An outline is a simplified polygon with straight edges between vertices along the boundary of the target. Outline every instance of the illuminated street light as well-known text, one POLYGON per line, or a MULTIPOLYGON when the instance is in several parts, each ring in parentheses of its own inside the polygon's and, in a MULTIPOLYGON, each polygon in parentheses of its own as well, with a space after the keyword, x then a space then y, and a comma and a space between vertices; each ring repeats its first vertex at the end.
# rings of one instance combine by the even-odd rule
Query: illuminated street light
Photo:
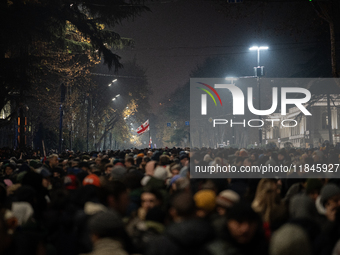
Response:
POLYGON ((257 50, 257 66, 260 66, 260 51, 263 50, 267 50, 270 48, 267 46, 263 46, 257 47, 259 46, 254 46, 248 49, 252 51, 257 50))
POLYGON ((111 80, 113 81, 107 85, 109 86, 113 85, 111 84, 117 81, 117 79, 113 79, 115 80, 111 80))
POLYGON ((231 81, 231 84, 234 84, 234 81, 237 81, 239 79, 235 77, 226 77, 225 80, 230 81, 231 81))

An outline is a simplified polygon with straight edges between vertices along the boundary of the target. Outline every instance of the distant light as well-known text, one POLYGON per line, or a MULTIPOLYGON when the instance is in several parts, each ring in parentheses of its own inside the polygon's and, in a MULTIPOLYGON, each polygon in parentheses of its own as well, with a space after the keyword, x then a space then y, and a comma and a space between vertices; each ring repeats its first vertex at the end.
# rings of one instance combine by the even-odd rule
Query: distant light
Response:
POLYGON ((126 107, 127 110, 129 107, 126 107))
POLYGON ((238 80, 238 78, 234 77, 226 77, 225 80, 229 80, 233 81, 234 80, 238 80))
POLYGON ((257 47, 259 46, 254 46, 248 49, 251 50, 266 50, 270 48, 267 46, 263 46, 257 47))
POLYGON ((113 85, 111 84, 111 83, 107 85, 109 86, 113 85))
POLYGON ((114 79, 113 81, 112 79, 112 83, 116 82, 117 80, 118 79, 114 79))
POLYGON ((124 121, 126 118, 127 117, 124 117, 124 121))
POLYGON ((115 96, 118 97, 121 95, 119 94, 117 95, 115 96))
POLYGON ((115 101, 116 99, 117 98, 113 98, 112 101, 115 101))

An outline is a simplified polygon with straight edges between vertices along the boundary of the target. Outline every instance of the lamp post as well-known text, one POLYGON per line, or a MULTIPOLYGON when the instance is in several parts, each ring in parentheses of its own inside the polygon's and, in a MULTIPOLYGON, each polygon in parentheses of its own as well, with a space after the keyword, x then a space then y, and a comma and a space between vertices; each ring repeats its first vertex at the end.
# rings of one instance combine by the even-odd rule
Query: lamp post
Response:
MULTIPOLYGON (((264 66, 260 66, 260 51, 263 50, 267 50, 270 48, 267 46, 254 46, 248 49, 251 51, 257 51, 257 65, 258 66, 254 67, 255 75, 256 78, 257 76, 257 81, 259 97, 259 109, 257 110, 261 110, 261 99, 260 80, 260 76, 263 76, 264 74, 264 66)), ((259 147, 262 143, 262 128, 259 128, 259 147)))
POLYGON ((254 46, 248 49, 252 51, 255 50, 257 50, 257 64, 259 67, 260 59, 260 51, 263 50, 267 50, 270 48, 267 46, 263 46, 257 47, 259 46, 254 46))

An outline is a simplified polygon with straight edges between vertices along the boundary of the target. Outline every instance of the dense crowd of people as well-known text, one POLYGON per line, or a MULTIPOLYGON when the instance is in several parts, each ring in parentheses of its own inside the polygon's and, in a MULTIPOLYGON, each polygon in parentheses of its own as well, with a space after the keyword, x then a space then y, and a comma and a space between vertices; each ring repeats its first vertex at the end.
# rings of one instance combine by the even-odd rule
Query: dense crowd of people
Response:
POLYGON ((0 150, 1 167, 0 190, 0 254, 63 254, 67 255, 88 254, 98 255, 115 254, 175 255, 179 254, 240 255, 256 254, 267 255, 313 255, 340 254, 340 183, 338 178, 311 178, 287 173, 287 178, 232 178, 200 179, 190 178, 190 161, 194 160, 207 165, 233 165, 237 167, 265 164, 301 166, 319 164, 339 164, 340 151, 332 146, 313 149, 238 149, 228 148, 192 150, 188 148, 137 149, 84 153, 69 151, 44 157, 33 151, 25 153, 8 149, 0 150))

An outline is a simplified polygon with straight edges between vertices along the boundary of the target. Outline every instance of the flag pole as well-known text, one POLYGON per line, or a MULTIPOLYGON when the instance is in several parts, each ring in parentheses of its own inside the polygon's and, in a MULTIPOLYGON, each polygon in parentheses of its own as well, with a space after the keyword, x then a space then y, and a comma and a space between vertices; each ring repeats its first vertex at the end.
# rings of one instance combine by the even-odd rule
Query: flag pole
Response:
POLYGON ((150 134, 150 128, 151 130, 150 125, 150 118, 149 120, 149 138, 150 150, 152 148, 152 144, 150 142, 151 135, 150 134))

